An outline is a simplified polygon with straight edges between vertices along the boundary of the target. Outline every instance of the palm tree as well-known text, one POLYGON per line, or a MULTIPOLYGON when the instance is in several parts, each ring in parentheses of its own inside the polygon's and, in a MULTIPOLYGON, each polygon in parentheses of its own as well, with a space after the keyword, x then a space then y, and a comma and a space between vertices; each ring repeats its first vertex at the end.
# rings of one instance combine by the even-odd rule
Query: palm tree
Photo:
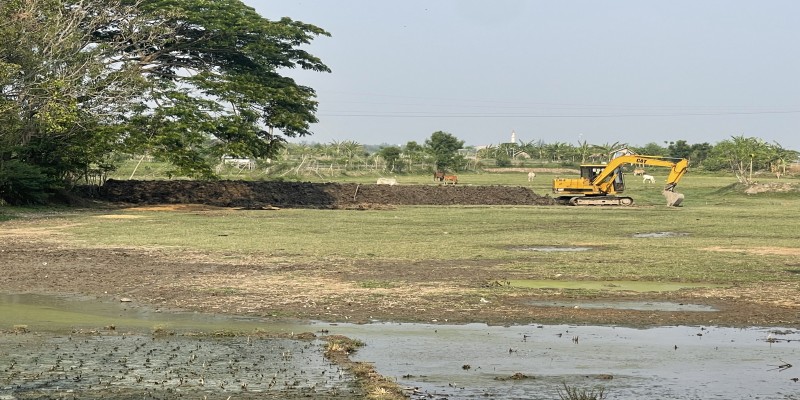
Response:
POLYGON ((364 146, 354 141, 345 141, 341 143, 341 148, 346 158, 346 162, 345 169, 349 168, 354 160, 359 160, 364 153, 364 146))
POLYGON ((582 164, 586 162, 586 158, 589 156, 590 152, 590 147, 588 143, 589 142, 585 140, 581 142, 579 139, 578 143, 577 152, 581 159, 582 164))

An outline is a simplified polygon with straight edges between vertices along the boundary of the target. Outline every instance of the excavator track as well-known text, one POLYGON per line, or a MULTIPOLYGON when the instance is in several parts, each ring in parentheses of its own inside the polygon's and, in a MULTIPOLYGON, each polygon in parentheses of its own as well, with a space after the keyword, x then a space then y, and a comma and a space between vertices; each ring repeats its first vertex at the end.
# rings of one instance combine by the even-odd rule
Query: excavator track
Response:
POLYGON ((634 202, 631 197, 605 196, 563 196, 557 198, 556 201, 560 204, 575 206, 631 206, 634 202))

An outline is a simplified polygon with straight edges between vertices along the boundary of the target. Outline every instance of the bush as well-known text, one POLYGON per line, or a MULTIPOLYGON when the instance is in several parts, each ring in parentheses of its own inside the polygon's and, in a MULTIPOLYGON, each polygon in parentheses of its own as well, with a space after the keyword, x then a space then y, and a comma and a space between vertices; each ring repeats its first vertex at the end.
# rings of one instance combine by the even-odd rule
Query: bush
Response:
POLYGON ((20 205, 43 204, 48 201, 52 183, 48 176, 42 172, 40 168, 36 166, 27 164, 16 160, 10 160, 0 164, 0 199, 9 204, 14 205, 20 205))
POLYGON ((496 166, 499 167, 509 167, 512 165, 511 158, 508 156, 504 154, 498 154, 498 155, 495 160, 496 160, 496 166))

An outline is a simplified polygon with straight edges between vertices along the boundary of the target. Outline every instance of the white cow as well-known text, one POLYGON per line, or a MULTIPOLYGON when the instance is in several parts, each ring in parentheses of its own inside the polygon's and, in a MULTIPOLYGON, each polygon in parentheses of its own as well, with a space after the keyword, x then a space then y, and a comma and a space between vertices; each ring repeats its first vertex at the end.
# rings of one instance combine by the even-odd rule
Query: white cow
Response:
POLYGON ((643 177, 643 183, 655 183, 655 179, 654 176, 646 174, 644 174, 643 177))
POLYGON ((230 165, 238 169, 242 170, 246 169, 247 170, 253 170, 255 166, 255 162, 251 159, 247 158, 241 158, 223 157, 222 163, 225 165, 230 165))
POLYGON ((397 184, 397 180, 394 178, 378 178, 377 183, 379 185, 388 185, 392 186, 397 184))
POLYGON ((536 176, 537 175, 533 172, 529 172, 527 176, 528 178, 528 182, 529 182, 533 181, 536 176))

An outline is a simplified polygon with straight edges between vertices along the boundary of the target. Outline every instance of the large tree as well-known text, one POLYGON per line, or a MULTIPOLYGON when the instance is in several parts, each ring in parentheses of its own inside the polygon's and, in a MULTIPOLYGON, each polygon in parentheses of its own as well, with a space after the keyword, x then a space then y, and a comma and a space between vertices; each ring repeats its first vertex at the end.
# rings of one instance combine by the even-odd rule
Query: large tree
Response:
POLYGON ((197 0, 145 0, 139 5, 146 13, 166 15, 162 22, 176 31, 175 39, 160 46, 141 49, 125 54, 125 58, 141 65, 144 74, 152 84, 147 98, 149 107, 132 120, 131 143, 168 159, 181 168, 181 172, 208 175, 210 170, 204 161, 206 155, 232 154, 259 158, 273 156, 287 137, 310 135, 309 125, 318 121, 314 115, 317 105, 314 90, 280 74, 282 68, 299 68, 328 72, 329 68, 317 58, 300 48, 319 35, 329 35, 321 28, 286 18, 276 21, 267 20, 238 0, 201 1, 197 0), (208 147, 207 138, 214 138, 208 147))
POLYGON ((317 106, 314 90, 280 74, 282 69, 293 68, 329 71, 327 65, 300 48, 325 31, 315 26, 285 18, 278 21, 267 20, 238 0, 17 0, 0 2, 0 122, 5 127, 0 142, 0 191, 8 171, 5 166, 22 163, 46 176, 52 182, 76 180, 106 162, 112 151, 147 152, 171 162, 180 173, 212 178, 211 166, 222 153, 256 157, 272 157, 287 137, 308 136, 317 106))
POLYGON ((459 156, 458 151, 463 148, 464 142, 451 134, 441 131, 437 131, 432 134, 430 138, 426 139, 425 146, 426 151, 434 158, 436 170, 457 170, 462 163, 463 158, 459 156))
POLYGON ((725 167, 730 168, 731 172, 736 176, 739 182, 748 184, 752 183, 752 174, 753 170, 768 167, 771 153, 769 144, 760 139, 755 137, 734 136, 729 140, 725 140, 718 143, 714 146, 706 162, 706 168, 713 170, 725 169, 725 167))
POLYGON ((384 160, 386 164, 386 170, 393 172, 402 172, 403 166, 401 159, 402 151, 400 147, 396 146, 388 146, 380 149, 378 153, 384 160))
POLYGON ((119 141, 119 131, 112 128, 119 116, 129 110, 146 83, 137 72, 118 60, 117 55, 132 43, 145 42, 156 43, 158 38, 172 36, 158 22, 117 1, 84 0, 68 2, 56 0, 19 0, 0 2, 0 123, 3 127, 0 142, 0 198, 16 203, 42 200, 46 190, 87 176, 92 169, 108 168, 108 156, 119 141), (120 33, 119 39, 99 41, 94 36, 112 28, 120 33))

